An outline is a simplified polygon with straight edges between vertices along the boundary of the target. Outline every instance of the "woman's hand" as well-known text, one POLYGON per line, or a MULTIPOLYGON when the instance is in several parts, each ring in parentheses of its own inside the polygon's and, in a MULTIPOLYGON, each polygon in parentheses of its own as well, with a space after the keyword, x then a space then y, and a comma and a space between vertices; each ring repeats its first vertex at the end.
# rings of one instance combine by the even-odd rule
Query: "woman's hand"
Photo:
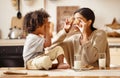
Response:
POLYGON ((44 35, 43 34, 39 34, 40 37, 44 38, 44 35))
POLYGON ((75 29, 78 30, 82 33, 85 31, 87 24, 87 23, 82 20, 80 20, 80 22, 78 24, 74 24, 75 29))
POLYGON ((66 19, 65 25, 64 28, 67 33, 69 32, 69 31, 72 27, 73 21, 74 23, 74 18, 72 16, 70 19, 66 19))
MULTIPOLYGON (((73 25, 76 31, 79 31, 81 34, 81 38, 82 40, 84 35, 85 36, 87 24, 85 21, 81 20, 80 19, 78 24, 78 19, 76 24, 75 22, 74 25, 73 25)), ((75 19, 75 21, 76 21, 76 20, 75 19)))

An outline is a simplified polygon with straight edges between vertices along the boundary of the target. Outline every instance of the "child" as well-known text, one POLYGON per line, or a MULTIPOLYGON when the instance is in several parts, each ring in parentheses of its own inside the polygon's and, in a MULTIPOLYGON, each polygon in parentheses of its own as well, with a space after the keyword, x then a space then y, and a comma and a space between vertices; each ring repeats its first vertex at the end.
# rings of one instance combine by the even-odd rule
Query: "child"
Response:
POLYGON ((45 10, 41 9, 40 10, 34 11, 29 13, 25 15, 24 20, 24 28, 28 34, 26 38, 26 41, 24 45, 23 53, 23 57, 25 65, 27 69, 44 69, 49 70, 47 69, 53 68, 64 69, 69 68, 69 65, 64 63, 63 61, 64 57, 64 53, 63 49, 59 46, 56 47, 48 50, 46 50, 43 48, 50 47, 51 43, 52 31, 51 33, 50 22, 48 20, 49 15, 45 10), (57 58, 58 64, 52 64, 52 62, 55 58, 56 60, 57 58))

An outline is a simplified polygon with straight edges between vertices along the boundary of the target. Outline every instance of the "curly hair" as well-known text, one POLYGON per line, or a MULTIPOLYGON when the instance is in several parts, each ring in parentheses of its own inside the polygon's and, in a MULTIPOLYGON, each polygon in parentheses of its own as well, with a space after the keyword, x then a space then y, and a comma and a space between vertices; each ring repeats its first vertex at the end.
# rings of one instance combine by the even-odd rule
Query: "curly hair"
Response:
POLYGON ((36 10, 32 12, 30 12, 25 15, 23 24, 24 28, 26 31, 26 32, 31 33, 37 29, 35 28, 39 28, 38 27, 43 25, 45 21, 46 17, 47 18, 51 16, 43 9, 39 9, 41 10, 36 10))

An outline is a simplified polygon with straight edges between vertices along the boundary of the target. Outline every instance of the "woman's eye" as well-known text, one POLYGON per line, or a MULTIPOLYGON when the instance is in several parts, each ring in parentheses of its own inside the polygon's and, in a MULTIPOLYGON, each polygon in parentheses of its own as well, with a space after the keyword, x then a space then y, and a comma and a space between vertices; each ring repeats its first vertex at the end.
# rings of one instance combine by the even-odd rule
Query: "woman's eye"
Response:
POLYGON ((81 18, 79 17, 75 18, 78 20, 81 20, 81 18))

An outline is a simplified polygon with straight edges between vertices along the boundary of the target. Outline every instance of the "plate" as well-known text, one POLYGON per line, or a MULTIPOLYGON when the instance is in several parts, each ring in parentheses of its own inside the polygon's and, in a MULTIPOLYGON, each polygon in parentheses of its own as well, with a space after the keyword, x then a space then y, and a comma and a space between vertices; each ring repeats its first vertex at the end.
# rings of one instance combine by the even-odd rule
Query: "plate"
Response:
POLYGON ((82 70, 90 70, 94 68, 94 66, 88 66, 90 67, 82 68, 80 69, 82 70))
POLYGON ((78 69, 71 68, 74 70, 77 71, 81 71, 90 70, 94 68, 94 66, 85 66, 85 67, 78 69))

